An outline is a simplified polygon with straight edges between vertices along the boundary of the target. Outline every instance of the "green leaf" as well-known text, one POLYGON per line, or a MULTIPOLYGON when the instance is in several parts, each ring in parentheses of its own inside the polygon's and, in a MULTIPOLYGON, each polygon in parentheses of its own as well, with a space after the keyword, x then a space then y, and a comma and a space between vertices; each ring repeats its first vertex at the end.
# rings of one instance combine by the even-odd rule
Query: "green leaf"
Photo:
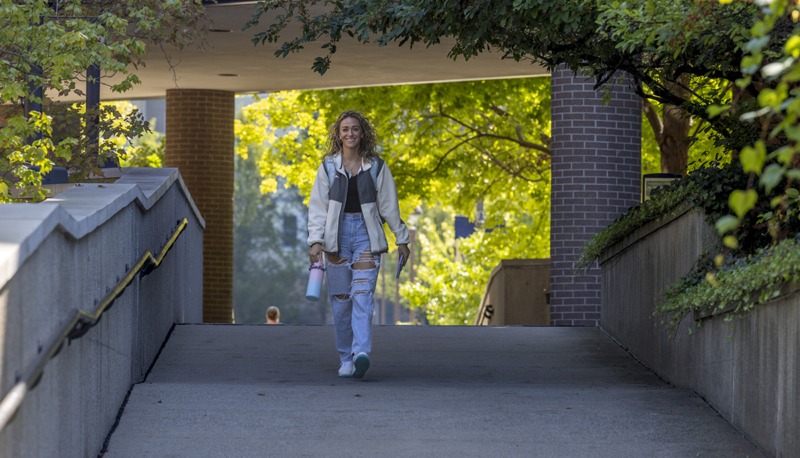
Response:
POLYGON ((777 109, 780 104, 782 100, 776 90, 766 88, 762 89, 758 96, 758 102, 761 107, 767 107, 777 109))
POLYGON ((739 79, 736 80, 735 83, 739 88, 743 89, 750 85, 752 80, 752 77, 748 76, 747 77, 739 79))
POLYGON ((723 238, 723 244, 727 247, 731 249, 735 249, 739 247, 738 241, 735 236, 730 235, 723 238))
POLYGON ((740 156, 740 161, 745 172, 754 172, 760 176, 766 156, 766 150, 763 142, 759 142, 753 147, 748 146, 742 149, 740 156))
POLYGON ((777 164, 770 164, 764 171, 762 175, 760 180, 760 184, 764 187, 767 193, 770 193, 774 187, 778 185, 783 176, 784 172, 783 167, 777 164))
POLYGON ((730 107, 730 105, 719 105, 713 104, 715 105, 711 105, 707 108, 707 112, 711 118, 713 118, 717 116, 723 112, 728 110, 730 107))
MULTIPOLYGON (((785 165, 790 164, 795 152, 790 146, 785 146, 777 151, 776 150, 778 161, 785 165)), ((799 136, 800 134, 800 127, 796 131, 799 136)), ((789 138, 791 139, 791 135, 789 138)))
POLYGON ((743 218, 746 213, 753 208, 757 200, 758 194, 753 190, 751 189, 746 191, 738 190, 734 190, 729 197, 729 205, 739 219, 743 218))
POLYGON ((751 189, 744 191, 738 189, 733 191, 728 199, 728 204, 739 219, 742 219, 746 213, 754 207, 758 198, 758 193, 751 189))
POLYGON ((796 58, 800 56, 800 36, 794 35, 788 39, 784 47, 784 52, 786 55, 790 55, 796 58))
POLYGON ((761 51, 765 46, 767 46, 770 40, 770 36, 759 37, 753 38, 746 43, 743 47, 744 50, 750 53, 757 53, 761 51))
POLYGON ((719 235, 723 235, 736 229, 739 225, 739 219, 732 215, 726 215, 719 219, 715 224, 717 230, 719 235))
POLYGON ((791 169, 786 172, 787 177, 791 178, 794 180, 800 180, 800 169, 791 169))

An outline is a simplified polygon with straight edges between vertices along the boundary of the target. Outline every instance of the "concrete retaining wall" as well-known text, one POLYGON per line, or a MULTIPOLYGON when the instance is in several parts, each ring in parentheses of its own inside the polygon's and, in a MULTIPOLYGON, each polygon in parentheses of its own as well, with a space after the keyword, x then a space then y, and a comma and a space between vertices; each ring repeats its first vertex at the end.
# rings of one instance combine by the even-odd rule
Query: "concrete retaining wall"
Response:
POLYGON ((701 213, 687 207, 661 221, 650 223, 605 252, 600 260, 602 272, 602 306, 601 327, 659 375, 675 385, 692 389, 702 396, 728 420, 771 456, 780 458, 800 456, 800 361, 800 296, 795 288, 785 288, 789 293, 760 306, 743 318, 728 322, 719 317, 707 320, 690 335, 687 330, 694 316, 687 316, 675 337, 651 315, 658 293, 688 272, 699 253, 713 245, 716 235, 701 213))
POLYGON ((94 311, 94 301, 104 294, 147 250, 156 255, 179 219, 187 218, 189 223, 158 269, 147 277, 138 277, 88 334, 66 346, 46 365, 40 385, 28 393, 15 418, 0 435, 0 457, 97 457, 131 384, 141 381, 173 323, 202 321, 202 244, 204 224, 176 169, 127 169, 125 175, 114 184, 84 184, 41 204, 0 204, 0 396, 5 396, 15 382, 16 374, 29 367, 37 356, 39 343, 45 344, 72 308, 94 311))

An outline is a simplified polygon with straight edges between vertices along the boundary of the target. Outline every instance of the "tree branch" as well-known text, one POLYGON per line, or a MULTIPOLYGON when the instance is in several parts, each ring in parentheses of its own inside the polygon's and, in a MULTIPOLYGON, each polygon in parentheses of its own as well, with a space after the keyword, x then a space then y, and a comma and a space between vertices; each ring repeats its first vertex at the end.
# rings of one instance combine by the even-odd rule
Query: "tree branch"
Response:
POLYGON ((511 137, 486 133, 479 130, 466 123, 463 122, 444 112, 440 103, 439 112, 439 116, 446 118, 482 137, 493 138, 513 142, 525 148, 534 149, 542 152, 548 155, 551 155, 551 151, 548 147, 544 146, 524 140, 524 138, 515 139, 511 137))
POLYGON ((654 132, 655 140, 660 144, 662 140, 663 134, 663 122, 655 108, 647 98, 642 98, 643 102, 643 110, 654 132))
POLYGON ((471 143, 467 146, 469 146, 475 149, 488 158, 493 162, 501 169, 509 175, 523 180, 532 183, 542 181, 540 180, 533 180, 525 177, 520 174, 526 168, 524 167, 516 171, 516 172, 512 170, 505 164, 500 160, 493 154, 485 148, 483 148, 471 143))
MULTIPOLYGON (((437 172, 442 165, 447 156, 458 148, 464 144, 478 137, 472 137, 461 141, 457 144, 444 153, 439 159, 436 166, 431 170, 426 173, 432 175, 437 172)), ((393 174, 396 176, 404 176, 402 175, 411 176, 415 173, 399 171, 393 174)))

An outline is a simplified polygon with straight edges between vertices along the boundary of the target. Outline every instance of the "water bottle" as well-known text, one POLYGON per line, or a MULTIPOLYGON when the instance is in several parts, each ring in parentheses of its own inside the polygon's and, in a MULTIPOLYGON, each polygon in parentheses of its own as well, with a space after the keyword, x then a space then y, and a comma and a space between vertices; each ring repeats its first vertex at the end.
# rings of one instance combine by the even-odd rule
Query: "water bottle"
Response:
POLYGON ((318 301, 320 297, 323 278, 323 273, 325 269, 320 261, 317 261, 308 268, 310 272, 306 294, 306 299, 312 301, 318 301))

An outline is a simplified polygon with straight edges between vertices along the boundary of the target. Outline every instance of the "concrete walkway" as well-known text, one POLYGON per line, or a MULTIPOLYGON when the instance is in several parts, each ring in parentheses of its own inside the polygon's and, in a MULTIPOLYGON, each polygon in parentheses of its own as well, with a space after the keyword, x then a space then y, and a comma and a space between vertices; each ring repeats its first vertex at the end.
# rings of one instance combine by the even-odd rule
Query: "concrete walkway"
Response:
POLYGON ((694 393, 667 385, 631 357, 597 328, 504 327, 434 327, 384 326, 374 328, 372 367, 363 381, 337 378, 338 361, 331 326, 178 325, 145 383, 135 386, 104 458, 143 457, 492 457, 760 457, 764 456, 694 393))

